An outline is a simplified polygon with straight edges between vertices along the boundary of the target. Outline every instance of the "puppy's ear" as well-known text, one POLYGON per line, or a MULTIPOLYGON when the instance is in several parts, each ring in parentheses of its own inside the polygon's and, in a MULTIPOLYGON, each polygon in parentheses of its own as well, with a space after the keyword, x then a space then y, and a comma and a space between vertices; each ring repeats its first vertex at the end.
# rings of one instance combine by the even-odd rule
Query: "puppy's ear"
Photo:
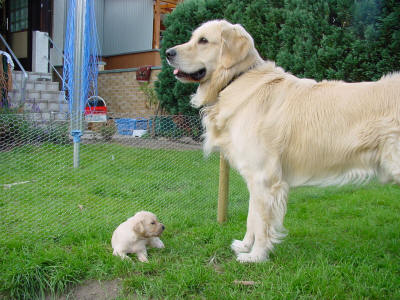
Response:
POLYGON ((226 24, 222 30, 222 43, 220 55, 221 63, 224 68, 228 69, 245 59, 249 51, 252 44, 252 39, 242 26, 237 24, 235 25, 230 25, 226 26, 226 24))
POLYGON ((139 221, 135 221, 133 224, 133 230, 140 235, 143 235, 144 233, 144 226, 142 221, 140 219, 139 221))

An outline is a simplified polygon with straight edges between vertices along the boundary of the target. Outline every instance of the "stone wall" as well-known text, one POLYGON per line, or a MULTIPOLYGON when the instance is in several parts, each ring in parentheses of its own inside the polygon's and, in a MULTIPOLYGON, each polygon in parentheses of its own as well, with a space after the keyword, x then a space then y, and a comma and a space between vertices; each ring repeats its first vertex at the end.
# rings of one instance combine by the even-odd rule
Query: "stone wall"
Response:
MULTIPOLYGON (((155 108, 148 105, 144 94, 140 89, 140 84, 144 84, 136 81, 136 68, 129 69, 106 71, 99 72, 98 81, 98 93, 105 101, 110 115, 121 115, 143 117, 148 117, 155 114, 154 113, 155 108)), ((153 67, 151 73, 150 84, 153 84, 157 80, 157 76, 160 71, 160 67, 153 67)))

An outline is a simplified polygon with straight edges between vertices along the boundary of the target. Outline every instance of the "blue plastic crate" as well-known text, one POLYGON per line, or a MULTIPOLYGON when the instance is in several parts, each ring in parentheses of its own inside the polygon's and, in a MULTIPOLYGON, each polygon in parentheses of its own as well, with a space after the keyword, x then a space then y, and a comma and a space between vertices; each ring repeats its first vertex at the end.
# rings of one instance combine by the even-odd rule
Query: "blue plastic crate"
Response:
POLYGON ((145 119, 136 119, 135 130, 146 130, 150 128, 151 128, 151 120, 145 119))
POLYGON ((136 121, 135 119, 126 118, 122 118, 120 119, 116 119, 115 122, 117 125, 117 129, 119 134, 124 135, 132 135, 134 130, 136 121))
POLYGON ((132 135, 134 130, 146 130, 150 128, 151 128, 151 120, 145 119, 120 118, 122 119, 116 119, 115 121, 117 125, 117 129, 119 134, 124 135, 132 135))

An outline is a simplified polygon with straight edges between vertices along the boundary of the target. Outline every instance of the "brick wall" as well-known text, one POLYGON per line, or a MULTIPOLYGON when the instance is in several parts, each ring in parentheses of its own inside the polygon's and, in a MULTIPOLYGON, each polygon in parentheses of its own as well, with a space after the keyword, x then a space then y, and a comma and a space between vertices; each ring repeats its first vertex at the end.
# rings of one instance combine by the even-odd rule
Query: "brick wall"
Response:
MULTIPOLYGON (((109 113, 117 115, 124 114, 128 116, 147 117, 154 115, 154 110, 146 104, 146 98, 139 86, 141 83, 136 80, 136 69, 127 69, 123 70, 117 70, 99 72, 98 81, 98 93, 106 102, 109 113)), ((153 69, 151 72, 150 84, 153 84, 156 79, 157 81, 157 76, 160 71, 159 69, 153 69)))

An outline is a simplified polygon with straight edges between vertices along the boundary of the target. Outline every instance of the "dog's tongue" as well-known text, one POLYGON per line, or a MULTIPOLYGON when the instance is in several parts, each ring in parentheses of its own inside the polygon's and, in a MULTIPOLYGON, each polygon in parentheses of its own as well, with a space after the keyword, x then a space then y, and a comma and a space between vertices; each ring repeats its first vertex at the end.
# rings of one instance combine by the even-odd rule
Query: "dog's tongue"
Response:
POLYGON ((179 72, 178 68, 177 70, 176 68, 173 72, 174 75, 177 75, 179 72))

